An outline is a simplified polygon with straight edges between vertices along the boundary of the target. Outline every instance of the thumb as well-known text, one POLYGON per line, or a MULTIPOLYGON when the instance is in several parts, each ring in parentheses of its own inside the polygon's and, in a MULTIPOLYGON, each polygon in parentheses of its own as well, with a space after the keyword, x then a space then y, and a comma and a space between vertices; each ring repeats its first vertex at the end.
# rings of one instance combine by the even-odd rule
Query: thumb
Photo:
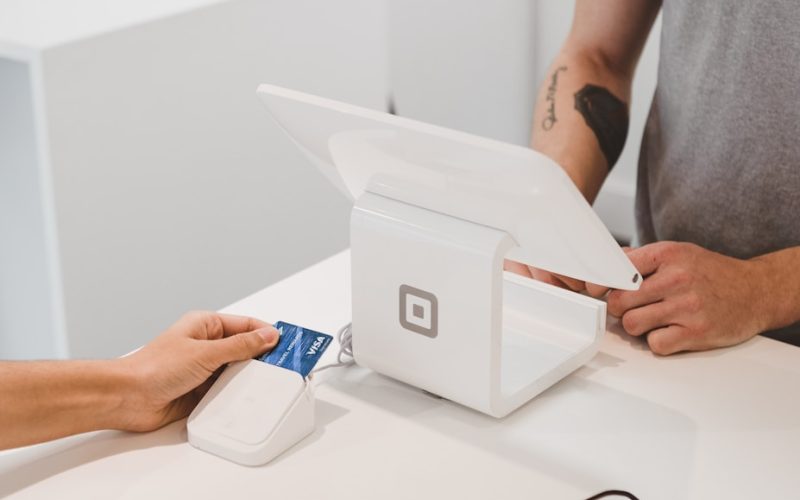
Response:
POLYGON ((221 339, 206 341, 207 345, 208 355, 214 365, 218 367, 231 362, 250 359, 262 354, 276 345, 279 338, 279 333, 274 327, 269 326, 252 331, 236 334, 221 339))

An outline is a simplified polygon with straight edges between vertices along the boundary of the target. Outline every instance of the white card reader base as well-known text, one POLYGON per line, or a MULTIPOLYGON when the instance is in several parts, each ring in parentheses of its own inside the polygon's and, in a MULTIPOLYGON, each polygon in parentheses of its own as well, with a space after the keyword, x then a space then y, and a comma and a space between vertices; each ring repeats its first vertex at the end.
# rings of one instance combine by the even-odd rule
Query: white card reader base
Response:
POLYGON ((256 360, 249 360, 231 364, 226 368, 189 417, 187 424, 189 442, 197 448, 243 465, 256 466, 265 464, 313 432, 314 428, 314 397, 311 383, 296 372, 256 360))

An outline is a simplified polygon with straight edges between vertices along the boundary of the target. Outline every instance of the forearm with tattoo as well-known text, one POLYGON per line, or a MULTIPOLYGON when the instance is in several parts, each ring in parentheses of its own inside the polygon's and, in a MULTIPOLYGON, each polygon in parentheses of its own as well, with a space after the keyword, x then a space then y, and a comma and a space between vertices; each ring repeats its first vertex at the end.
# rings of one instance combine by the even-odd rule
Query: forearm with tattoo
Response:
POLYGON ((533 147, 551 157, 562 166, 588 200, 593 201, 608 171, 618 161, 625 143, 628 129, 628 107, 624 99, 628 98, 629 82, 619 80, 598 68, 589 60, 574 56, 570 57, 564 56, 554 63, 540 90, 533 133, 533 147))
POLYGON ((575 108, 583 117, 586 123, 597 138, 599 146, 607 161, 609 170, 615 165, 621 154, 626 140, 629 123, 627 105, 606 89, 596 85, 588 84, 575 94, 575 108))

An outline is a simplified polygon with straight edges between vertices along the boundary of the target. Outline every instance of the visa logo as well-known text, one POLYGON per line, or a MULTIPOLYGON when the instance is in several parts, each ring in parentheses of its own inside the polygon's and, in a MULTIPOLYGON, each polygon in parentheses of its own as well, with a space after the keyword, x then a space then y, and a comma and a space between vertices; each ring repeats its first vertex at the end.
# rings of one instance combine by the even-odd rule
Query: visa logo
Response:
POLYGON ((318 336, 309 349, 306 353, 307 356, 316 354, 318 350, 322 345, 325 339, 324 337, 320 336, 318 336))

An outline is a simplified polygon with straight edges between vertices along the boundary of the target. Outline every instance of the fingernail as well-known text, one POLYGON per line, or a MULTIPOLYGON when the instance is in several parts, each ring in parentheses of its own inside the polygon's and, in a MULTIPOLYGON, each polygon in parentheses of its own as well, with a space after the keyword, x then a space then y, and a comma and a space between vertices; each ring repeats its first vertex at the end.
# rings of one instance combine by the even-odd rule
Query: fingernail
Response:
POLYGON ((271 343, 269 344, 276 342, 279 335, 278 330, 273 327, 269 327, 261 330, 259 333, 266 343, 271 343))

